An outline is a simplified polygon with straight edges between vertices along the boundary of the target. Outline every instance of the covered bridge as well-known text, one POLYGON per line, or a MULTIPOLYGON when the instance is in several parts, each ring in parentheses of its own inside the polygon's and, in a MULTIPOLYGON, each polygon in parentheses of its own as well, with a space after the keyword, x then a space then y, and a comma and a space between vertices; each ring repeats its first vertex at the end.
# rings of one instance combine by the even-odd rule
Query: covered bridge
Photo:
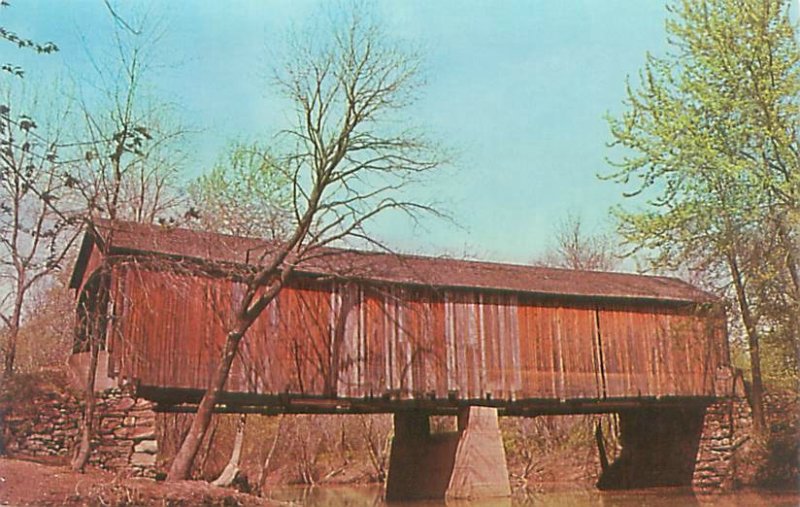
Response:
MULTIPOLYGON (((725 393, 718 374, 729 369, 724 313, 713 296, 675 278, 571 270, 393 254, 330 249, 298 266, 290 282, 247 332, 227 385, 219 410, 277 412, 379 412, 456 413, 468 406, 491 407, 506 415, 623 411, 632 407, 675 406, 709 403, 725 393)), ((92 314, 108 312, 111 317, 103 325, 103 375, 115 382, 133 384, 140 395, 158 402, 162 410, 191 410, 208 384, 237 300, 243 293, 242 279, 268 247, 263 240, 158 226, 103 221, 85 235, 70 284, 77 292, 79 324, 73 362, 79 365, 88 348, 86 336, 92 314), (101 273, 104 255, 111 270, 101 273)))
MULTIPOLYGON (((298 267, 294 278, 249 330, 225 390, 246 395, 227 400, 258 405, 300 403, 305 399, 383 400, 382 410, 405 400, 478 403, 547 408, 555 403, 571 403, 717 396, 716 370, 729 365, 724 316, 710 295, 674 278, 570 270, 334 249, 298 267)), ((100 284, 107 284, 110 318, 104 331, 108 377, 133 383, 163 401, 191 401, 191 391, 206 388, 237 299, 244 292, 239 276, 265 248, 263 240, 124 222, 100 222, 84 239, 70 284, 78 293, 80 315, 97 308, 100 284), (110 258, 111 274, 105 278, 99 273, 103 252, 110 258)), ((85 333, 77 333, 74 353, 86 351, 85 333)))

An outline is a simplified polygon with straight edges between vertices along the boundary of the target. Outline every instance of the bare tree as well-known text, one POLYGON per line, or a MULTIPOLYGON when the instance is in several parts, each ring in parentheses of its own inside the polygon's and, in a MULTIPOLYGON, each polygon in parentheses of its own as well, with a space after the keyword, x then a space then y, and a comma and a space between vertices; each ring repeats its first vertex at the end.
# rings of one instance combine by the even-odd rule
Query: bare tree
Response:
POLYGON ((292 41, 292 52, 284 69, 276 76, 276 83, 295 106, 296 122, 283 133, 290 143, 289 151, 278 161, 291 182, 291 230, 278 245, 271 248, 257 261, 257 268, 245 281, 245 295, 234 309, 234 324, 228 328, 221 356, 186 437, 169 471, 168 478, 173 481, 187 478, 240 344, 250 326, 290 279, 296 266, 306 260, 323 254, 321 247, 346 238, 355 238, 375 243, 364 226, 374 217, 391 210, 414 214, 433 210, 424 204, 402 198, 402 190, 419 176, 438 167, 441 163, 434 146, 423 137, 411 130, 400 128, 399 112, 413 102, 419 83, 419 57, 390 43, 386 35, 375 25, 352 13, 347 22, 313 34, 332 33, 331 39, 320 43, 319 39, 299 38, 292 41))
POLYGON ((588 271, 611 271, 619 265, 619 258, 616 253, 611 238, 607 235, 587 233, 580 217, 571 213, 559 223, 555 233, 555 245, 549 249, 541 259, 535 260, 534 264, 588 271))
POLYGON ((37 133, 38 127, 33 119, 23 114, 14 115, 9 105, 0 105, 0 253, 0 284, 10 288, 0 298, 0 317, 4 338, 3 378, 13 374, 19 336, 28 296, 60 268, 77 235, 75 215, 59 212, 54 203, 65 197, 64 179, 59 175, 62 165, 58 159, 58 137, 55 133, 51 139, 37 133))
POLYGON ((148 71, 145 52, 136 46, 129 48, 119 45, 119 60, 124 67, 122 82, 112 84, 107 97, 100 105, 91 105, 84 101, 82 114, 84 127, 80 144, 82 163, 75 165, 75 173, 69 175, 81 194, 90 219, 100 217, 150 223, 174 217, 184 203, 176 189, 184 157, 181 148, 181 143, 187 133, 185 129, 170 122, 170 109, 141 93, 142 78, 148 71))
POLYGON ((261 465, 255 486, 262 495, 265 490, 265 483, 279 439, 283 432, 284 422, 285 418, 283 414, 281 414, 277 416, 278 418, 278 424, 273 436, 271 444, 267 452, 261 465))
POLYGON ((212 483, 214 486, 226 487, 232 484, 240 472, 239 466, 244 442, 244 438, 246 426, 246 414, 240 414, 236 424, 236 431, 233 448, 228 462, 220 474, 212 483))
MULTIPOLYGON (((74 324, 74 298, 68 286, 70 270, 62 269, 47 278, 29 297, 26 306, 32 310, 26 313, 20 332, 14 372, 34 372, 43 367, 57 367, 63 365, 64 359, 73 351, 74 337, 72 331, 74 324)), ((70 255, 63 263, 68 264, 70 255)))
MULTIPOLYGON (((5 339, 2 378, 13 374, 20 328, 27 295, 58 268, 75 236, 62 242, 62 233, 71 226, 71 221, 55 212, 53 204, 61 195, 61 182, 57 175, 58 132, 51 132, 54 138, 49 139, 38 133, 38 125, 34 119, 21 111, 12 111, 12 83, 6 89, 5 103, 0 104, 0 250, 4 253, 0 262, 0 288, 10 290, 0 293, 0 331, 5 339)), ((0 26, 0 39, 22 49, 31 50, 40 54, 49 54, 59 51, 54 42, 39 42, 23 36, 4 26, 0 26)), ((7 62, 0 64, 0 70, 14 78, 22 78, 25 70, 17 64, 7 62)), ((10 4, 1 2, 0 9, 7 8, 10 4)))
MULTIPOLYGON (((169 220, 180 204, 180 199, 174 187, 182 158, 178 143, 187 131, 170 125, 165 119, 168 115, 165 108, 141 93, 142 82, 149 69, 148 49, 157 45, 158 36, 145 31, 144 25, 132 31, 125 27, 118 29, 116 35, 116 57, 110 57, 116 63, 108 69, 98 68, 98 78, 105 87, 105 100, 92 104, 83 99, 82 115, 85 127, 80 141, 74 144, 81 150, 81 161, 67 177, 82 198, 86 212, 86 220, 91 228, 96 218, 124 219, 148 223, 169 220)), ((95 398, 94 394, 97 362, 108 320, 106 281, 111 269, 109 257, 105 254, 98 270, 100 282, 96 315, 92 315, 88 327, 90 358, 85 387, 85 407, 80 442, 71 466, 75 470, 83 470, 90 456, 94 419, 95 398)), ((108 245, 113 241, 112 232, 106 237, 108 245)))
POLYGON ((364 441, 375 478, 378 482, 384 483, 388 475, 388 465, 389 455, 393 433, 392 423, 390 417, 385 415, 359 415, 358 419, 361 429, 361 435, 364 441))

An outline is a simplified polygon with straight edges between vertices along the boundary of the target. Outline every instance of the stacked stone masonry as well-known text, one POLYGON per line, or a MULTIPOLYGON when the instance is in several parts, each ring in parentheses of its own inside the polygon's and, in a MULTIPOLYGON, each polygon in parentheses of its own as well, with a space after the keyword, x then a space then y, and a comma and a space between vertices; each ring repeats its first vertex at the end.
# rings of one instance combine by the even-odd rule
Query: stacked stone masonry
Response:
MULTIPOLYGON (((149 477, 155 477, 158 446, 156 435, 156 418, 152 403, 146 400, 133 398, 125 389, 112 389, 97 395, 95 435, 92 445, 93 450, 89 464, 114 472, 149 477)), ((48 456, 71 456, 78 438, 83 406, 72 394, 49 392, 37 399, 27 400, 36 410, 25 414, 8 413, 5 417, 5 435, 7 452, 12 455, 37 457, 48 456)))
POLYGON ((156 418, 152 402, 142 399, 136 399, 118 389, 106 392, 98 402, 97 411, 100 415, 98 429, 93 447, 94 451, 89 461, 102 468, 117 472, 129 471, 138 476, 154 477, 158 450, 158 444, 156 436, 156 418))
POLYGON ((51 392, 43 395, 40 399, 28 400, 35 407, 35 411, 23 414, 11 412, 6 414, 4 420, 5 429, 6 451, 10 454, 37 457, 67 455, 71 449, 79 428, 80 405, 75 398, 67 394, 51 392))
POLYGON ((736 487, 737 467, 742 453, 738 452, 749 439, 752 431, 752 418, 751 409, 745 397, 736 397, 729 399, 721 400, 708 406, 705 413, 692 482, 693 487, 700 492, 719 491, 728 491, 736 487))

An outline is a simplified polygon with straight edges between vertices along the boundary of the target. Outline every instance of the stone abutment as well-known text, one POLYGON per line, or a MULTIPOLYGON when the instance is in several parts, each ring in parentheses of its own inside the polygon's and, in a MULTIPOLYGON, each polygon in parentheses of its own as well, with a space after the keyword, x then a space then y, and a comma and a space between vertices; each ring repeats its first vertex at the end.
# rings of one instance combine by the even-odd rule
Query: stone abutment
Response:
MULTIPOLYGON (((112 472, 149 477, 155 477, 158 441, 156 434, 156 418, 152 402, 133 397, 127 389, 113 388, 97 394, 96 405, 95 435, 92 444, 91 464, 112 472)), ((5 414, 5 434, 6 452, 10 455, 37 457, 71 457, 78 438, 83 409, 82 403, 69 392, 48 392, 26 402, 30 404, 30 410, 12 412, 5 414)))

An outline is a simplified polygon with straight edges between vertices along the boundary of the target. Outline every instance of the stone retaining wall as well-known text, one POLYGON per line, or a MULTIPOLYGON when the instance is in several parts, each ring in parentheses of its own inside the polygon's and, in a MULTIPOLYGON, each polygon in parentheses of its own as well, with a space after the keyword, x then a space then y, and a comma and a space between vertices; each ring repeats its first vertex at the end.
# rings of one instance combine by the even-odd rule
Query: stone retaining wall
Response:
POLYGON ((96 405, 99 418, 90 463, 105 469, 119 472, 128 470, 135 475, 154 477, 155 472, 158 444, 156 436, 156 418, 152 402, 142 399, 135 399, 118 388, 105 392, 96 405))
MULTIPOLYGON (((771 449, 794 434, 799 434, 800 402, 796 393, 786 392, 765 394, 764 400, 767 431, 775 441, 770 442, 758 441, 754 438, 751 408, 745 396, 743 387, 739 387, 731 398, 714 403, 707 408, 693 479, 695 489, 702 492, 715 491, 724 491, 744 486, 757 486, 765 480, 762 476, 775 463, 769 464, 771 449)), ((796 444, 785 452, 790 453, 797 448, 796 444)))
MULTIPOLYGON (((110 471, 128 474, 151 477, 155 476, 158 447, 156 436, 156 419, 152 403, 142 399, 135 399, 125 390, 116 388, 97 394, 96 406, 95 437, 92 444, 91 464, 110 471)), ((70 457, 79 435, 83 406, 76 397, 67 392, 40 392, 35 399, 24 400, 25 406, 11 409, 5 416, 5 432, 6 452, 12 456, 49 457, 70 457)))
POLYGON ((738 468, 742 466, 745 453, 741 452, 744 445, 750 438, 752 430, 752 418, 750 406, 743 396, 715 402, 706 408, 703 425, 692 482, 693 487, 700 492, 717 491, 729 491, 735 487, 738 468))
POLYGON ((10 410, 4 417, 4 435, 7 453, 14 455, 23 455, 35 457, 64 456, 69 454, 79 430, 80 405, 77 399, 66 393, 47 392, 42 394, 40 398, 24 401, 31 404, 25 412, 10 410))

